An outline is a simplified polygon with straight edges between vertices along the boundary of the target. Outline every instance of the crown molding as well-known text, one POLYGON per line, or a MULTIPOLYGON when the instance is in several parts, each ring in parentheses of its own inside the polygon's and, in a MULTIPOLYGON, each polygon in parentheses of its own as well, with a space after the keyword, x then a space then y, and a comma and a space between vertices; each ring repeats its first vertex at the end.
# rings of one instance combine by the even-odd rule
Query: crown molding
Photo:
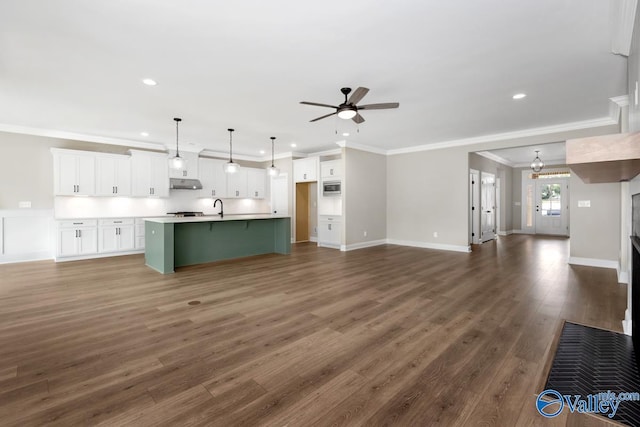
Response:
MULTIPOLYGON (((263 162, 272 160, 270 156, 266 157, 253 156, 249 155, 237 154, 233 154, 233 158, 238 160, 242 160, 256 162, 263 162)), ((213 157, 223 159, 229 159, 229 152, 221 152, 212 150, 204 149, 199 154, 203 156, 213 157)))
POLYGON ((611 21, 611 27, 612 31, 611 38, 611 51, 615 54, 622 55, 628 57, 630 53, 635 18, 637 5, 637 0, 618 0, 614 1, 610 1, 611 21))
POLYGON ((618 125, 618 120, 614 119, 610 116, 595 119, 541 127, 475 137, 421 145, 398 149, 388 150, 386 154, 391 155, 402 154, 448 148, 473 145, 490 142, 551 134, 614 125, 618 125))
POLYGON ((477 151, 476 154, 499 163, 510 167, 514 167, 514 163, 502 157, 490 152, 486 151, 477 151))
POLYGON ((167 147, 163 144, 116 138, 106 137, 58 130, 37 128, 24 126, 4 124, 0 124, 0 131, 4 132, 47 137, 53 138, 97 143, 153 150, 166 151, 167 147))
POLYGON ((389 152, 389 150, 382 149, 362 144, 351 142, 346 140, 342 140, 335 143, 342 148, 349 148, 381 155, 387 155, 389 152))
POLYGON ((342 155, 342 149, 340 148, 335 148, 337 149, 324 150, 324 151, 310 153, 306 156, 310 157, 317 156, 319 157, 322 156, 342 155))

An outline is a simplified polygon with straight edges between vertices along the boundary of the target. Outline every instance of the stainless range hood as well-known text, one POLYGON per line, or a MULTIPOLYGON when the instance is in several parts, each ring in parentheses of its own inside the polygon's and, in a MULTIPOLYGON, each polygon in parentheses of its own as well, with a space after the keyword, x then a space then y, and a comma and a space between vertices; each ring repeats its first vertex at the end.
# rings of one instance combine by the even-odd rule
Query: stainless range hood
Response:
POLYGON ((179 190, 199 190, 203 188, 201 182, 197 179, 188 179, 174 178, 170 178, 170 189, 179 190))

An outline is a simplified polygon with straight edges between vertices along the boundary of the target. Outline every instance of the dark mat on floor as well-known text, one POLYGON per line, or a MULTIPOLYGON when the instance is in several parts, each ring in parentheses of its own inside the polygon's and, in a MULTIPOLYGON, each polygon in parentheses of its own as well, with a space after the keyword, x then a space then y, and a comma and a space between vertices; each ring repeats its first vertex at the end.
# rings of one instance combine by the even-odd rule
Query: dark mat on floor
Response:
MULTIPOLYGON (((631 337, 620 333, 580 325, 566 322, 563 328, 551 369, 544 389, 553 389, 563 395, 579 395, 583 397, 609 391, 617 393, 624 392, 640 392, 640 376, 631 337)), ((631 426, 640 426, 640 401, 622 401, 612 419, 631 426)), ((563 411, 569 410, 566 404, 563 411)))

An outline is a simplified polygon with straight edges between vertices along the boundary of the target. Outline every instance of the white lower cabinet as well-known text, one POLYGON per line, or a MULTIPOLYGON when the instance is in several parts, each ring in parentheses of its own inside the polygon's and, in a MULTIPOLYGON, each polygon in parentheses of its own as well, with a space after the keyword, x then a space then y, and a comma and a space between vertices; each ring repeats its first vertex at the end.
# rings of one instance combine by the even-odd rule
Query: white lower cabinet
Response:
POLYGON ((145 221, 141 218, 135 218, 135 249, 145 249, 145 221))
POLYGON ((97 220, 71 220, 67 221, 58 221, 58 234, 57 257, 68 257, 94 254, 98 252, 97 225, 97 220))
POLYGON ((333 248, 340 248, 342 235, 342 224, 341 217, 333 216, 320 216, 318 223, 318 245, 333 248))
POLYGON ((122 219, 101 219, 99 222, 99 252, 102 253, 110 252, 129 251, 135 249, 134 230, 134 219, 130 218, 124 218, 122 219))

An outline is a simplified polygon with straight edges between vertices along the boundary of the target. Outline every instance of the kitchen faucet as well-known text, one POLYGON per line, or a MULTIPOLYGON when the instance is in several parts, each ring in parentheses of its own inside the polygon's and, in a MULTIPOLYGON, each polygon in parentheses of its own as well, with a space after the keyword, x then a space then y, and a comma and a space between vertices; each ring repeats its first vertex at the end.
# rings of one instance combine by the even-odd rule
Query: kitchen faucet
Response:
POLYGON ((221 208, 219 214, 222 218, 223 216, 223 201, 220 199, 215 199, 213 207, 215 208, 217 204, 218 200, 220 202, 221 206, 221 208))

